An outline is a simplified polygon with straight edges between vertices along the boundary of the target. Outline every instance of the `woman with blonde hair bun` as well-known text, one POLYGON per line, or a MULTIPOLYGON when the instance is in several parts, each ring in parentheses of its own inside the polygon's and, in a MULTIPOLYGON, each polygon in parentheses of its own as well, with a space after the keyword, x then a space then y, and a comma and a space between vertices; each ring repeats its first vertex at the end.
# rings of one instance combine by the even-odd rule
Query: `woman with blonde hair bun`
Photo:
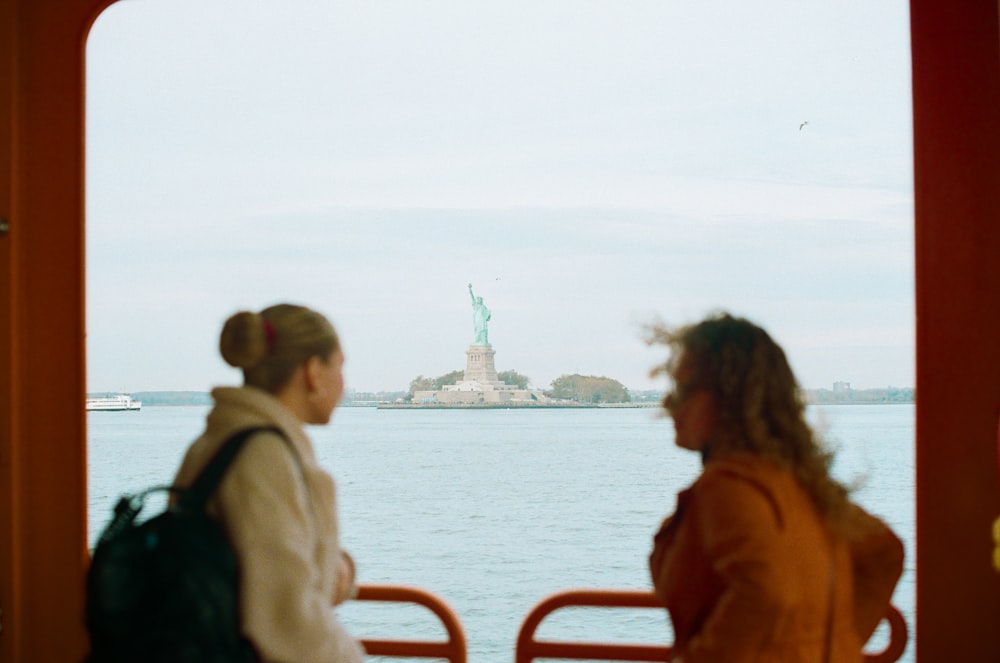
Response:
POLYGON ((831 457, 808 424, 799 387, 782 349, 761 327, 723 312, 678 329, 654 326, 649 342, 668 346, 671 358, 652 373, 669 375, 673 384, 662 404, 674 421, 676 445, 701 454, 704 469, 693 485, 678 494, 676 510, 663 523, 655 537, 649 564, 655 591, 667 607, 675 631, 674 660, 689 663, 738 663, 744 661, 784 663, 861 663, 863 646, 887 611, 893 591, 902 571, 903 546, 890 528, 849 500, 849 490, 830 476, 831 457))
POLYGON ((175 486, 187 487, 228 439, 244 429, 267 427, 252 434, 229 467, 207 507, 229 537, 239 566, 239 607, 242 633, 262 662, 358 663, 365 655, 360 645, 340 624, 333 608, 355 594, 353 561, 339 546, 334 480, 319 464, 303 426, 326 424, 344 392, 343 355, 335 329, 323 315, 300 305, 278 304, 256 313, 242 310, 225 321, 220 340, 220 353, 227 363, 243 370, 244 386, 213 389, 214 406, 207 417, 205 432, 190 446, 176 476, 175 486))

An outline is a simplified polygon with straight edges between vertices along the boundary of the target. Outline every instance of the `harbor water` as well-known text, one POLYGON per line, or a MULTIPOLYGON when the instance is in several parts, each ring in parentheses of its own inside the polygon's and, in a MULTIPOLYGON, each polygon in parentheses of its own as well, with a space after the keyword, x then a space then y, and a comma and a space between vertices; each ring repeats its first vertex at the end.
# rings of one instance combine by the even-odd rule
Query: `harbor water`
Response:
MULTIPOLYGON (((701 468, 697 456, 674 447, 672 425, 656 409, 404 410, 346 407, 337 410, 330 425, 308 429, 323 465, 337 480, 342 543, 357 559, 359 583, 417 586, 438 595, 454 609, 464 626, 471 663, 510 663, 518 628, 531 607, 552 593, 573 588, 650 589, 647 560, 654 531, 674 506, 676 492, 694 480, 701 468)), ((905 615, 912 637, 902 661, 913 661, 914 595, 914 405, 838 405, 811 407, 810 418, 837 451, 835 474, 846 482, 859 484, 854 499, 889 523, 906 543, 907 563, 893 602, 905 615)), ((119 495, 170 481, 188 444, 202 429, 207 406, 145 407, 140 412, 88 412, 89 539, 93 544, 119 495)), ((540 627, 539 638, 667 644, 673 637, 664 611, 571 609, 552 614, 540 627)), ((390 604, 354 602, 340 608, 341 619, 356 636, 441 640, 445 631, 426 609, 390 604)), ((882 625, 867 649, 880 651, 887 636, 882 625)))

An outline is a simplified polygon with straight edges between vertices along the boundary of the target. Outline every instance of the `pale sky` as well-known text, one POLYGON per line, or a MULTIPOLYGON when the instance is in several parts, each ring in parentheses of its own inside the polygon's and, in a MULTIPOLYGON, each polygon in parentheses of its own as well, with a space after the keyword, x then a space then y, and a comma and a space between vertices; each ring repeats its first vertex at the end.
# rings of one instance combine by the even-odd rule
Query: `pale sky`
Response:
POLYGON ((908 16, 906 0, 632 1, 310 0, 120 0, 96 20, 87 50, 87 342, 89 391, 204 390, 240 379, 217 355, 218 332, 229 313, 283 301, 306 304, 329 315, 345 345, 347 386, 363 391, 406 389, 411 379, 465 368, 465 350, 474 338, 468 282, 492 312, 489 332, 498 370, 517 370, 542 389, 569 372, 613 377, 632 389, 664 388, 647 373, 664 356, 641 341, 641 325, 656 318, 683 324, 723 308, 760 322, 784 346, 803 386, 814 389, 847 380, 857 388, 914 385, 913 214, 908 16))

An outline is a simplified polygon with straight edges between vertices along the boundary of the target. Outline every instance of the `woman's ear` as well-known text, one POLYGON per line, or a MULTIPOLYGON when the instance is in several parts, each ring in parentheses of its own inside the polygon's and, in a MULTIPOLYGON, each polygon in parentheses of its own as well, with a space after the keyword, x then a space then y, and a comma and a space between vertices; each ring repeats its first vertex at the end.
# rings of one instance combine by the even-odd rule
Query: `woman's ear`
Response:
POLYGON ((322 359, 317 355, 313 355, 307 359, 303 366, 303 376, 305 385, 307 392, 312 393, 316 391, 320 383, 320 379, 322 367, 321 368, 322 359))

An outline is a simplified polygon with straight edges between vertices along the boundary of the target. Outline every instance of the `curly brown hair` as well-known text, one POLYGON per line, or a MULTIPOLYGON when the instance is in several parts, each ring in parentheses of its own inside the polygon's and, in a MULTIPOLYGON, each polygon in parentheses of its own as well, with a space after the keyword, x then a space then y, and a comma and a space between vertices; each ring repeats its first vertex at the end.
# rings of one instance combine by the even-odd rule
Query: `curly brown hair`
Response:
POLYGON ((651 372, 653 376, 665 374, 674 379, 681 356, 692 371, 690 383, 713 393, 719 412, 718 434, 713 443, 711 453, 744 451, 767 457, 786 467, 798 480, 813 500, 829 526, 838 532, 849 533, 852 508, 847 487, 830 476, 833 455, 805 420, 805 404, 797 381, 782 349, 764 329, 745 319, 721 311, 693 324, 672 328, 659 324, 650 326, 648 340, 651 344, 668 346, 671 358, 651 372))

